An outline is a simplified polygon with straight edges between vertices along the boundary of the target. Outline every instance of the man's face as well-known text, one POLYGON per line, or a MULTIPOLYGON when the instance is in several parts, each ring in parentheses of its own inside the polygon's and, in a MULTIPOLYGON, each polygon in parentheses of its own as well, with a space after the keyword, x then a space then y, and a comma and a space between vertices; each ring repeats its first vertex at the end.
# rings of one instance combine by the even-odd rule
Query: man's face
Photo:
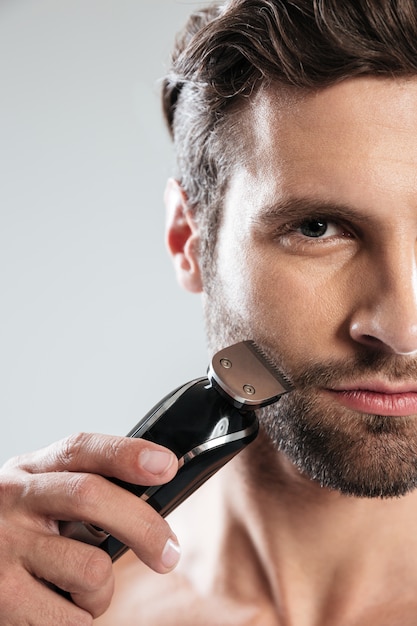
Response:
POLYGON ((212 276, 205 294, 205 311, 212 350, 244 337, 256 340, 295 382, 299 389, 260 413, 261 422, 271 440, 307 475, 332 488, 362 496, 399 495, 417 486, 417 290, 416 267, 417 216, 417 79, 398 81, 385 79, 365 78, 350 80, 314 94, 282 98, 276 88, 257 95, 245 114, 243 125, 246 141, 245 156, 233 170, 224 206, 212 276))

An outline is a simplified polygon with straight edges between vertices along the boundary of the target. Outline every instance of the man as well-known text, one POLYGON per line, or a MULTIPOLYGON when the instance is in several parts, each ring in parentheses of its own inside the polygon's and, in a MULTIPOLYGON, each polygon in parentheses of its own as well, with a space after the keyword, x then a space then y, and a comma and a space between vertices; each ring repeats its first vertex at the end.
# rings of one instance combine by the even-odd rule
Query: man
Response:
POLYGON ((178 177, 167 184, 167 241, 180 283, 188 290, 202 293, 210 352, 240 339, 253 338, 292 379, 297 389, 259 413, 261 429, 258 439, 176 512, 170 521, 181 538, 183 556, 173 572, 179 556, 177 540, 167 524, 144 503, 105 480, 102 475, 150 485, 171 479, 177 466, 169 452, 143 441, 90 435, 75 436, 44 451, 11 461, 2 473, 0 619, 1 624, 91 624, 94 616, 100 625, 184 625, 409 626, 417 624, 417 272, 417 4, 409 0, 350 1, 314 0, 234 0, 195 15, 178 43, 171 73, 164 84, 164 101, 178 156, 178 177), (104 527, 133 549, 115 565, 117 588, 108 611, 113 582, 109 560, 99 549, 58 536, 58 520, 85 520, 104 527), (44 580, 71 593, 73 604, 51 589, 44 580))

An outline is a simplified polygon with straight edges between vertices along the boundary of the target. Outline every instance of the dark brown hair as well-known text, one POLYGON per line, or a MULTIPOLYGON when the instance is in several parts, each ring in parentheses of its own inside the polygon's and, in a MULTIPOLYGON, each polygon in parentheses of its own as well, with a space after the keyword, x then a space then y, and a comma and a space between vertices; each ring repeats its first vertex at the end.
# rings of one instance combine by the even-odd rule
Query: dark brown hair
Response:
POLYGON ((163 104, 166 119, 175 144, 179 178, 188 196, 190 206, 208 227, 204 236, 214 242, 222 195, 227 184, 229 168, 233 163, 235 128, 242 102, 262 84, 274 82, 307 90, 322 88, 347 78, 364 75, 403 76, 417 74, 417 0, 230 0, 199 11, 191 16, 175 47, 171 69, 163 84, 163 104))

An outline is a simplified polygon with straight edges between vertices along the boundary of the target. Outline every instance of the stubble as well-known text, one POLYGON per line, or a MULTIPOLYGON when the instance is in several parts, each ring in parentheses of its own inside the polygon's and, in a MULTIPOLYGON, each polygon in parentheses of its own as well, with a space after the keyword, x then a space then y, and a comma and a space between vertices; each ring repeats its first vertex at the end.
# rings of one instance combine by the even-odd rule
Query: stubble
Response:
POLYGON ((229 344, 246 339, 255 340, 269 356, 295 383, 296 390, 282 397, 280 402, 257 411, 261 428, 276 451, 285 454, 301 473, 325 487, 339 491, 344 494, 360 497, 396 497, 404 495, 417 487, 417 415, 397 417, 367 414, 345 408, 323 394, 321 389, 335 387, 339 383, 381 376, 392 382, 417 380, 417 362, 403 357, 363 351, 350 360, 302 364, 293 363, 292 355, 279 354, 276 346, 270 345, 264 334, 259 338, 257 328, 249 328, 247 321, 238 313, 230 310, 223 292, 212 274, 204 299, 205 320, 210 350, 213 352, 229 344))

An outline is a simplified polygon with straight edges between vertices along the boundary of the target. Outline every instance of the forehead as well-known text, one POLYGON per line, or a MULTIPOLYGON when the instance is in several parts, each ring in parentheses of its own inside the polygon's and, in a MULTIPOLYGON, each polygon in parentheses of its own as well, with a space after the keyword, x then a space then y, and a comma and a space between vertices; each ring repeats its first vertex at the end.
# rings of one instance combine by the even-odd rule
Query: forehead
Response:
POLYGON ((307 151, 308 145, 304 145, 305 138, 321 142, 330 149, 339 142, 352 150, 353 145, 363 144, 360 140, 365 132, 365 139, 376 132, 383 140, 390 128, 400 132, 405 137, 410 131, 415 131, 417 119, 417 78, 399 80, 370 77, 364 77, 344 81, 330 87, 312 92, 302 92, 298 90, 273 86, 259 91, 247 107, 247 120, 258 149, 270 139, 279 140, 282 136, 282 147, 290 136, 296 143, 295 147, 300 147, 299 142, 303 143, 303 148, 307 151))
POLYGON ((369 77, 347 80, 331 87, 306 94, 276 86, 259 91, 248 104, 243 116, 243 123, 246 148, 243 157, 234 169, 229 189, 244 182, 246 191, 255 203, 268 201, 263 196, 290 194, 305 195, 356 204, 372 203, 377 195, 385 194, 387 202, 399 192, 410 195, 415 203, 417 187, 417 78, 393 79, 369 77))

